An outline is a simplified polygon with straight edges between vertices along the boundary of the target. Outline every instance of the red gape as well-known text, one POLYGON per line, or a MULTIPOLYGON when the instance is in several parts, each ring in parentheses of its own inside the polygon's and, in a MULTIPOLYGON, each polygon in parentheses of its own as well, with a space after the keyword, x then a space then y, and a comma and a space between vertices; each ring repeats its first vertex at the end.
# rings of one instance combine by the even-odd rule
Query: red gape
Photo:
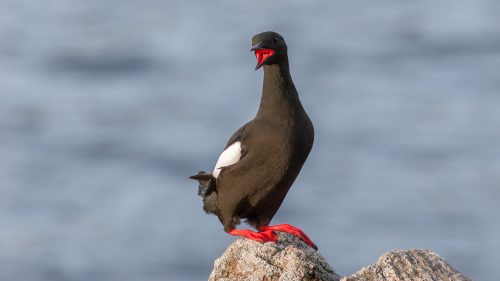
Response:
POLYGON ((255 57, 256 55, 258 65, 262 64, 268 57, 272 56, 275 52, 274 50, 270 49, 258 49, 256 50, 255 51, 255 57))
POLYGON ((242 236, 252 240, 264 243, 265 242, 277 242, 277 236, 275 233, 275 231, 287 232, 298 237, 302 240, 307 244, 316 250, 318 250, 318 248, 306 234, 300 229, 291 225, 287 224, 278 224, 280 225, 268 226, 263 226, 259 227, 259 232, 255 232, 248 230, 242 230, 234 229, 228 233, 235 236, 242 236))

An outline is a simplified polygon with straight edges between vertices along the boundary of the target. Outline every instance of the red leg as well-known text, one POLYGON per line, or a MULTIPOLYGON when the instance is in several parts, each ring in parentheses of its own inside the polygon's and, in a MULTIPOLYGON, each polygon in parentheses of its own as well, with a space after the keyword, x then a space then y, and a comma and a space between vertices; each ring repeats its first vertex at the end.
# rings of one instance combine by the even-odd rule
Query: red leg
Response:
POLYGON ((286 232, 294 235, 298 237, 317 251, 318 248, 306 234, 300 229, 291 225, 287 224, 278 224, 280 225, 268 226, 263 226, 259 227, 260 232, 261 231, 277 231, 286 232))
POLYGON ((263 243, 266 242, 276 242, 277 240, 277 235, 271 230, 267 230, 258 232, 254 232, 250 230, 245 230, 233 229, 228 233, 234 236, 240 236, 245 237, 249 239, 263 243))

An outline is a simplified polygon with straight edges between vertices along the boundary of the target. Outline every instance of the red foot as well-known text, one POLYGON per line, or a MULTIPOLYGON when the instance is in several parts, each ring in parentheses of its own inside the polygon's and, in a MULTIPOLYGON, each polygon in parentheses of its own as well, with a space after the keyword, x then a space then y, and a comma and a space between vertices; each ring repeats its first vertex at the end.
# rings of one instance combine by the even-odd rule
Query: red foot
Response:
POLYGON ((310 246, 316 250, 318 250, 318 248, 306 234, 300 229, 291 225, 287 224, 278 224, 280 225, 268 226, 263 226, 259 227, 260 232, 261 231, 277 231, 286 232, 294 235, 298 237, 310 246))
POLYGON ((250 230, 245 230, 233 229, 228 233, 234 236, 240 236, 245 237, 249 239, 263 243, 266 242, 277 242, 277 235, 271 230, 262 231, 258 232, 254 232, 250 230))

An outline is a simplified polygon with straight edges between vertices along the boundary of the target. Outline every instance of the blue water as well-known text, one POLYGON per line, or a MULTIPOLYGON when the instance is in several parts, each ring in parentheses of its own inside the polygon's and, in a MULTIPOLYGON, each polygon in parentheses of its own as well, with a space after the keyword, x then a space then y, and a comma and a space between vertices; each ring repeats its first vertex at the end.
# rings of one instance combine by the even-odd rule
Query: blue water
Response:
POLYGON ((374 261, 383 253, 396 248, 428 248, 442 255, 455 267, 476 280, 500 280, 500 217, 500 18, 500 4, 497 0, 457 1, 366 1, 199 1, 65 0, 36 1, 0 0, 0 280, 47 281, 72 280, 118 281, 202 280, 208 277, 214 261, 234 238, 225 234, 216 217, 203 214, 196 185, 186 177, 201 169, 210 170, 231 133, 255 114, 260 96, 262 73, 253 71, 255 59, 249 51, 252 34, 271 29, 283 34, 288 44, 292 73, 302 101, 317 129, 314 150, 273 222, 300 225, 319 246, 320 250, 336 271, 345 276, 374 261))

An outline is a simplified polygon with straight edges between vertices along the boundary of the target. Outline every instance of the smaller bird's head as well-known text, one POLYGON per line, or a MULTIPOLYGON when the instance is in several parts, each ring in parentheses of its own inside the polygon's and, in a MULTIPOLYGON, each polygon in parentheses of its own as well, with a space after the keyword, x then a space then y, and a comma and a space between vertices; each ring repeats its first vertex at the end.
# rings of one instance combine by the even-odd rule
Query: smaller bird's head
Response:
POLYGON ((260 33, 252 37, 252 47, 251 51, 254 51, 257 59, 257 64, 255 70, 259 69, 262 65, 270 65, 279 63, 287 59, 287 46, 282 36, 275 32, 269 31, 267 32, 260 33))

